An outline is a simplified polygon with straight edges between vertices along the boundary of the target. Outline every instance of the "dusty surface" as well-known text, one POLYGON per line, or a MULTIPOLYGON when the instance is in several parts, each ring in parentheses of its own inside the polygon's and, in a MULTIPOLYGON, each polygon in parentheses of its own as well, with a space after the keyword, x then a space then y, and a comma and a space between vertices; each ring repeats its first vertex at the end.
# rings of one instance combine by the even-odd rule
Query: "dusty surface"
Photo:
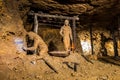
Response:
POLYGON ((25 55, 25 53, 19 53, 17 52, 15 43, 13 38, 16 36, 11 35, 13 36, 10 36, 4 39, 0 39, 1 42, 0 47, 0 79, 3 80, 119 80, 120 78, 120 69, 119 69, 120 67, 109 63, 106 63, 102 61, 96 60, 92 60, 93 64, 90 64, 92 63, 86 61, 80 54, 81 53, 71 53, 68 57, 64 58, 58 57, 48 56, 48 54, 45 58, 45 60, 51 64, 56 69, 58 73, 54 72, 51 68, 47 66, 43 60, 38 60, 39 58, 38 56, 32 55, 25 55), (75 66, 70 62, 75 62, 79 64, 77 67, 77 72, 76 72, 70 68, 65 64, 62 62, 69 62, 69 64, 72 68, 73 67, 75 66))
POLYGON ((54 72, 51 68, 47 66, 43 60, 39 60, 39 57, 35 55, 25 55, 25 53, 17 53, 16 46, 13 39, 12 41, 13 36, 10 38, 9 36, 9 40, 5 39, 1 39, 1 43, 0 48, 1 48, 0 53, 0 79, 3 80, 119 80, 120 78, 120 70, 120 66, 115 65, 108 63, 103 62, 105 61, 94 60, 90 60, 94 63, 87 62, 80 54, 81 53, 71 53, 68 57, 64 58, 59 57, 55 57, 47 55, 44 59, 48 62, 56 69, 58 73, 54 72), (77 67, 77 72, 76 72, 67 66, 64 62, 69 62, 69 64, 72 68, 73 67, 75 66, 70 62, 75 62, 79 64, 77 67))
MULTIPOLYGON (((109 64, 98 61, 93 61, 93 64, 90 63, 86 61, 85 60, 84 58, 80 56, 81 55, 77 53, 73 53, 69 56, 65 58, 61 58, 48 56, 44 59, 46 60, 59 72, 57 73, 56 73, 47 66, 43 60, 37 60, 37 61, 34 60, 38 59, 34 56, 36 55, 26 55, 18 57, 19 54, 9 54, 5 53, 7 54, 0 55, 0 79, 3 80, 119 80, 120 78, 120 73, 119 66, 116 66, 112 64, 109 64), (66 61, 71 62, 75 62, 79 63, 79 64, 77 68, 77 72, 74 72, 72 69, 68 68, 66 64, 64 64, 62 63, 66 61), (33 62, 31 61, 34 61, 36 62, 35 63, 33 62)), ((72 64, 69 66, 73 66, 73 64, 72 64)))

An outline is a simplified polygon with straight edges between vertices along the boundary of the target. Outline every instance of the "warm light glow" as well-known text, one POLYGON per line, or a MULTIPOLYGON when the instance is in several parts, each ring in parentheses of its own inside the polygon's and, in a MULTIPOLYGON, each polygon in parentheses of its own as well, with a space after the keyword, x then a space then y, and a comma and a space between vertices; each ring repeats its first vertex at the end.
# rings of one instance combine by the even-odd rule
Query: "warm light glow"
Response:
POLYGON ((82 48, 84 55, 88 55, 91 54, 91 46, 89 41, 81 41, 82 48))

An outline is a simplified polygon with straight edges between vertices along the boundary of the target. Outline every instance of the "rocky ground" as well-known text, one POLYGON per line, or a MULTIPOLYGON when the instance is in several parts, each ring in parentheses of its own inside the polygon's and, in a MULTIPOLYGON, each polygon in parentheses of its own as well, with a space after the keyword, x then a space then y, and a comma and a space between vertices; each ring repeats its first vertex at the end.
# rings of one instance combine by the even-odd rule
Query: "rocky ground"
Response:
POLYGON ((57 57, 47 56, 44 58, 48 63, 54 67, 57 72, 55 72, 43 61, 45 60, 40 60, 39 58, 34 55, 27 55, 15 54, 5 53, 7 54, 1 54, 0 57, 0 79, 3 80, 119 80, 120 78, 120 71, 119 66, 118 66, 111 64, 99 61, 100 60, 92 60, 93 63, 87 62, 80 54, 76 53, 71 53, 68 57, 64 58, 57 57), (78 63, 77 69, 76 73, 73 69, 68 67, 64 62, 69 62, 69 66, 74 67, 74 65, 70 62, 77 63, 78 63))
POLYGON ((89 58, 92 62, 93 63, 88 62, 84 57, 82 57, 80 53, 72 53, 68 56, 64 58, 60 57, 57 57, 46 55, 45 59, 49 65, 48 65, 46 64, 44 60, 40 59, 40 57, 36 55, 27 55, 24 53, 23 52, 19 53, 17 52, 16 47, 16 46, 13 41, 10 42, 9 40, 12 40, 10 37, 8 38, 10 39, 8 40, 1 39, 1 43, 0 48, 1 46, 0 55, 0 79, 3 80, 119 80, 120 78, 120 70, 118 65, 116 65, 109 63, 104 62, 106 61, 96 60, 92 60, 94 58, 89 58), (77 63, 77 69, 75 72, 74 69, 74 63, 77 63), (50 64, 56 71, 56 72, 52 69, 51 69, 50 64), (69 66, 66 65, 66 63, 67 61, 69 66))

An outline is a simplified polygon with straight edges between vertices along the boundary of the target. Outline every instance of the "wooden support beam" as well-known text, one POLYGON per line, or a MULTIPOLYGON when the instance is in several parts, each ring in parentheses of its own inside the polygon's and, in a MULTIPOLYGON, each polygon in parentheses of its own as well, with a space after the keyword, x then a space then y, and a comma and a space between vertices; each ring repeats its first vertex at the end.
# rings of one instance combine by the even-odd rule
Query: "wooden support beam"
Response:
POLYGON ((114 32, 111 33, 113 39, 113 43, 114 51, 114 55, 115 57, 118 56, 117 43, 116 38, 114 34, 114 32))
POLYGON ((79 20, 78 16, 71 17, 65 16, 52 15, 47 14, 43 14, 31 12, 30 11, 29 15, 36 15, 41 17, 54 18, 64 19, 73 20, 79 20))
POLYGON ((54 66, 49 63, 51 62, 47 62, 49 61, 43 58, 38 58, 40 59, 36 59, 36 61, 39 60, 43 60, 48 67, 56 73, 58 73, 58 72, 54 66))
POLYGON ((76 43, 76 35, 77 37, 76 32, 76 21, 77 20, 73 19, 73 28, 72 26, 73 38, 74 45, 75 49, 77 44, 76 43))
POLYGON ((118 16, 118 39, 120 39, 120 16, 118 16))
POLYGON ((34 15, 34 32, 37 33, 38 33, 38 22, 37 15, 34 15))
POLYGON ((91 50, 92 56, 94 53, 94 49, 93 51, 94 46, 93 48, 93 43, 92 32, 92 25, 90 25, 90 34, 91 46, 91 50))
POLYGON ((114 57, 118 56, 118 52, 117 47, 118 47, 116 39, 114 32, 116 31, 114 31, 115 25, 115 23, 110 24, 113 25, 109 27, 111 27, 110 30, 113 41, 114 54, 114 57))

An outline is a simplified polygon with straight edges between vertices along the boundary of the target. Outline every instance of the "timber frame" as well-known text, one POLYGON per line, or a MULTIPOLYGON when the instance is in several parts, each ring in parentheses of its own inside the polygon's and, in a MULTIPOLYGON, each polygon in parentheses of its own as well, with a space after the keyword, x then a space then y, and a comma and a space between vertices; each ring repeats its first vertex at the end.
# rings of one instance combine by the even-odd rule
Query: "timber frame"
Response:
POLYGON ((34 32, 37 33, 38 33, 38 25, 39 21, 38 23, 38 17, 43 17, 50 18, 54 18, 63 19, 72 20, 73 25, 72 28, 73 36, 73 40, 75 48, 76 50, 76 20, 79 20, 79 17, 77 16, 70 17, 66 16, 53 15, 40 13, 29 12, 29 15, 33 15, 34 17, 34 32))

